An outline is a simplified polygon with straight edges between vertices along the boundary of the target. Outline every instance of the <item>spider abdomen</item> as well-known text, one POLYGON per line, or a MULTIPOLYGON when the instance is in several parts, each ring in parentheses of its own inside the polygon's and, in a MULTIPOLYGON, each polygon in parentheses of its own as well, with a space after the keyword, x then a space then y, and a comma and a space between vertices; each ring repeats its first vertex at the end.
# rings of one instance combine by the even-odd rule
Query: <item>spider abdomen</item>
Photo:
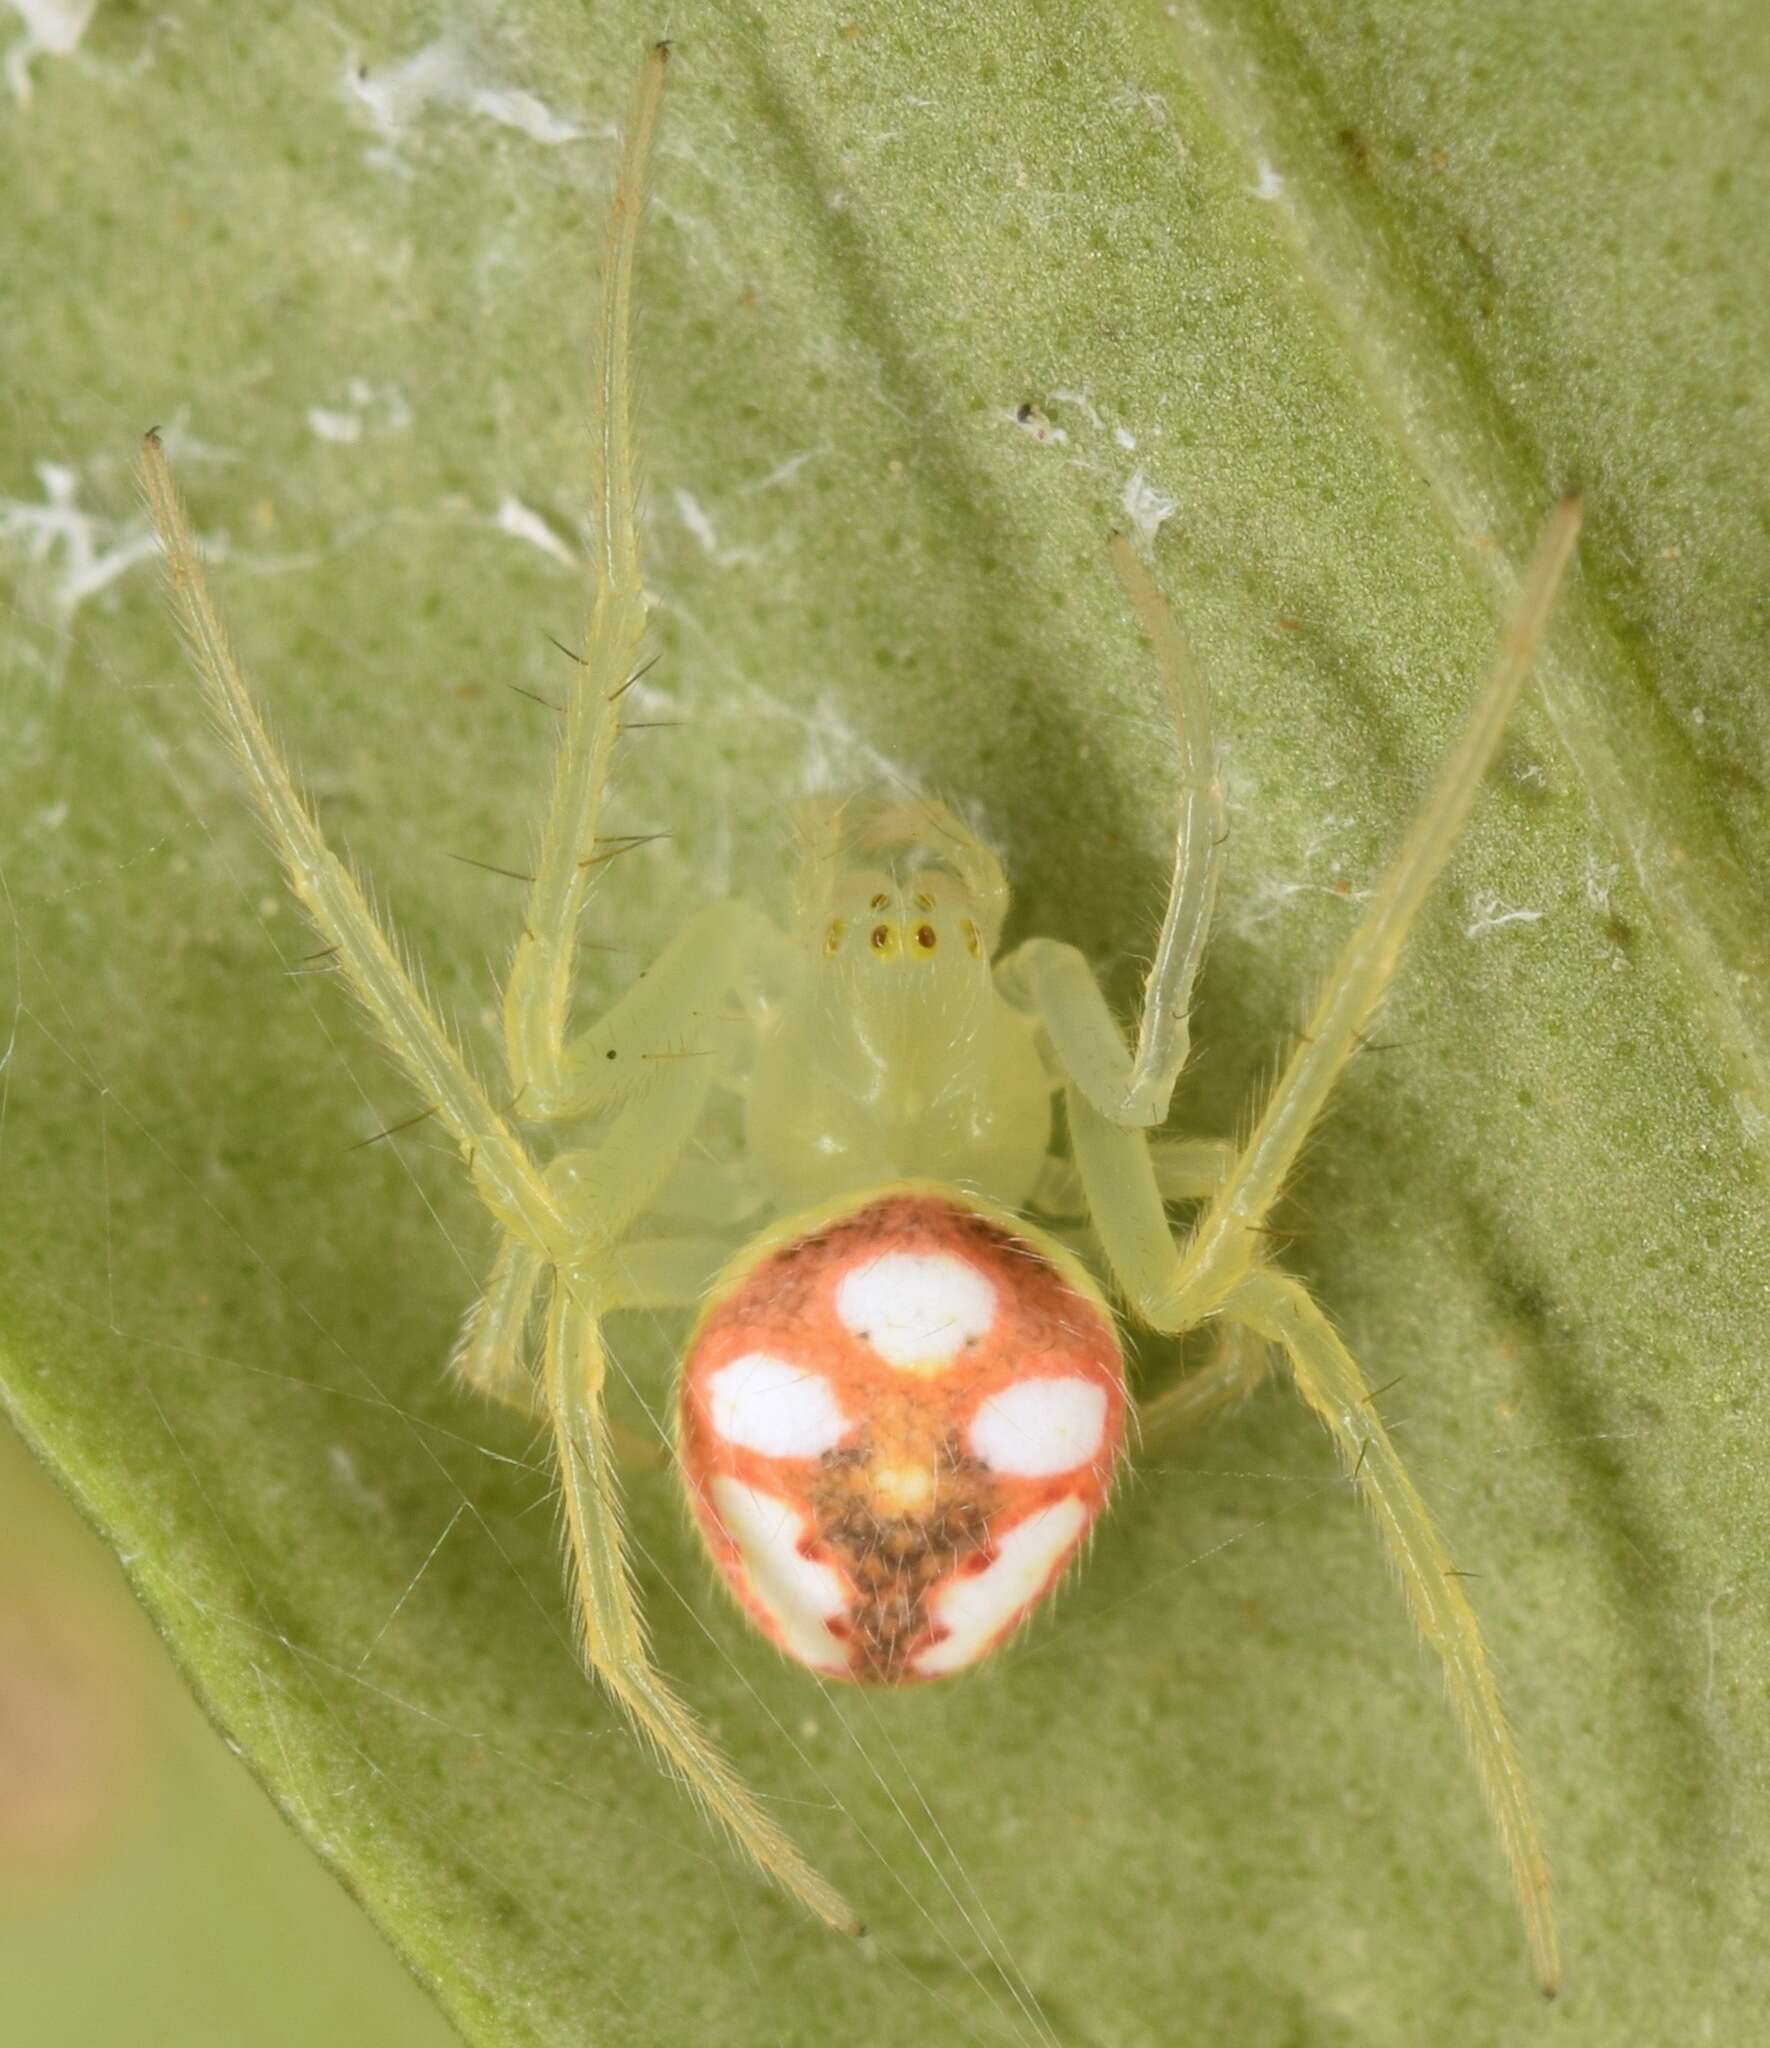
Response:
POLYGON ((844 1203, 776 1230, 721 1280, 691 1339, 682 1374, 680 1448, 689 1497, 715 1563, 751 1617, 788 1654, 826 1675, 887 1684, 931 1678, 969 1667, 1012 1632, 1055 1583, 1106 1503, 1123 1440, 1126 1396, 1120 1350, 1108 1306, 1077 1264, 1038 1231, 955 1190, 907 1184, 844 1203))

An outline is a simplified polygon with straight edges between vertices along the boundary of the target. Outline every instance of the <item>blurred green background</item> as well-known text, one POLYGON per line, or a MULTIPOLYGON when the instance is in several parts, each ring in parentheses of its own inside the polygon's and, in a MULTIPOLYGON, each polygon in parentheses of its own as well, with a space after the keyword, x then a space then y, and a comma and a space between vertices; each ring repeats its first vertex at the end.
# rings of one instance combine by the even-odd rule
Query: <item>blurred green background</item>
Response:
POLYGON ((344 1893, 285 1824, 239 1762, 229 1755, 179 1680, 111 1558, 4 1424, 0 1425, 0 2036, 13 2048, 142 2048, 148 2043, 190 2048, 282 2048, 282 2044, 445 2043, 457 2037, 344 1893))

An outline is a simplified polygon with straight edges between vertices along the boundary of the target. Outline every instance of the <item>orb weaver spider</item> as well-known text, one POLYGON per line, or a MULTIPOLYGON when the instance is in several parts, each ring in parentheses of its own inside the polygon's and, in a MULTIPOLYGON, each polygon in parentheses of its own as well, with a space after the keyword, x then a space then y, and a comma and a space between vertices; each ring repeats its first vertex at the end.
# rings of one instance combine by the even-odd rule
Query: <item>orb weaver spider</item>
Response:
POLYGON ((1216 895, 1225 824, 1204 692, 1154 580, 1121 538, 1111 557, 1168 690, 1182 769, 1173 879, 1131 1049, 1081 952, 1039 937, 996 959, 1009 891, 998 859, 943 805, 863 796, 802 807, 802 860, 789 930, 735 901, 705 906, 596 1024, 572 1027, 580 918, 608 860, 598 817, 651 609, 641 581, 632 413, 634 257, 668 54, 660 44, 637 80, 606 232, 603 300, 593 359, 593 591, 529 899, 501 1004, 511 1107, 500 1109, 434 1012, 348 867, 332 853, 240 674, 158 436, 145 437, 140 473, 195 666, 298 898, 376 1027, 457 1145, 502 1243, 455 1360, 467 1384, 546 1418, 563 1488, 570 1586, 585 1661, 684 1784, 764 1872, 834 1928, 856 1930, 856 1916, 763 1810, 653 1665, 632 1590, 606 1410, 602 1317, 624 1308, 699 1308, 681 1376, 680 1466, 712 1558, 752 1616, 794 1658, 826 1675, 889 1683, 934 1678, 973 1663, 1014 1630, 1060 1575, 1104 1505, 1124 1444, 1128 1396, 1107 1283, 1135 1323, 1168 1334, 1216 1323, 1218 1350, 1144 1418, 1195 1422, 1247 1394, 1279 1350, 1374 1517, 1420 1636, 1438 1655, 1501 1838, 1542 1986, 1556 1988, 1556 1942, 1539 1827, 1472 1607, 1353 1360, 1306 1289, 1270 1263, 1264 1221, 1393 974, 1404 939, 1467 817, 1526 675, 1580 526, 1572 499, 1549 522, 1497 662, 1461 737, 1321 991, 1306 1031, 1243 1146, 1157 1137, 1189 1049, 1188 1006, 1216 895), (728 1243, 659 1230, 687 1186, 703 1211, 773 1220, 732 1263, 728 1243), (716 1089, 742 1094, 746 1153, 729 1165, 687 1156, 716 1089), (709 1015, 748 1022, 748 1063, 678 1057, 709 1015), (518 1126, 590 1125, 589 1139, 540 1159, 518 1126), (1083 1217, 1101 1279, 1055 1235, 1064 1217, 1083 1217), (1169 1208, 1201 1205, 1178 1245, 1169 1208), (1052 1149, 1060 1097, 1068 1151, 1052 1149))

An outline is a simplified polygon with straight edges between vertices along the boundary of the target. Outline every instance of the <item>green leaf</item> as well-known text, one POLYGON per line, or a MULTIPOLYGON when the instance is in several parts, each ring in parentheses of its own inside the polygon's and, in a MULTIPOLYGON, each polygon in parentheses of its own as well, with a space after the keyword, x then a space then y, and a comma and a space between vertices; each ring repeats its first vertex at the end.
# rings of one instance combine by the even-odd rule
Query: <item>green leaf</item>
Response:
MULTIPOLYGON (((1171 805, 1160 695, 1104 562, 1104 535, 1138 517, 1212 681, 1234 831, 1180 1120, 1232 1134, 1492 657, 1506 584, 1557 491, 1584 486, 1589 535, 1543 682, 1286 1209, 1289 1251, 1360 1355, 1475 1587, 1546 1817, 1569 1955, 1561 2040, 1745 2038, 1759 2015, 1765 1741, 1766 861, 1765 31, 1759 9, 1364 3, 817 8, 788 0, 762 14, 684 4, 643 275, 651 544, 673 730, 634 743, 619 818, 674 837, 612 871, 597 936, 642 954, 709 893, 785 886, 784 806, 814 784, 901 773, 972 808, 1009 860, 1024 928, 1081 942, 1129 997, 1157 915, 1171 805)), ((1496 1851, 1448 1714, 1326 1445, 1280 1386, 1216 1432, 1143 1465, 1058 1612, 976 1681, 886 1699, 823 1691, 746 1634, 702 1565, 667 1474, 636 1469, 629 1490, 660 1658, 873 1927, 861 1950, 808 1926, 726 1855, 579 1675, 568 1643, 548 1473, 522 1427, 467 1405, 438 1370, 489 1246, 462 1179, 425 1129, 352 1151, 417 1108, 324 977, 199 710, 142 553, 126 466, 143 427, 168 429, 240 648, 335 832, 367 867, 482 1052, 518 895, 447 854, 522 868, 551 737, 544 709, 583 601, 577 574, 532 537, 574 537, 584 470, 581 360, 616 118, 652 18, 537 1, 519 10, 106 8, 5 115, 11 414, 0 459, 0 533, 19 574, 6 645, 4 856, 20 982, 1 1136, 0 1374, 13 1418, 103 1530, 213 1715, 470 2036, 486 2042, 1035 2040, 1415 2043, 1533 2038, 1540 2021, 1496 1851)), ((674 1329, 621 1329, 629 1425, 666 1408, 674 1329)), ((636 969, 596 955, 592 1001, 636 969)))

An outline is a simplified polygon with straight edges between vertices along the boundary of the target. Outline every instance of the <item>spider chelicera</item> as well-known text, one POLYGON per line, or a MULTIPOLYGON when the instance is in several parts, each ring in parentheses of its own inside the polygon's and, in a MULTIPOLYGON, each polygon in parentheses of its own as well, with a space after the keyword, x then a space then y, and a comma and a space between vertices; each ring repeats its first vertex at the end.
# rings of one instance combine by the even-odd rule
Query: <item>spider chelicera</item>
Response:
POLYGON ((1082 953, 1039 937, 996 959, 1008 890, 997 858, 941 804, 864 795, 802 807, 799 878, 786 928, 736 901, 704 907, 598 1023, 572 1029, 580 917, 609 860, 598 817, 649 617, 639 562, 632 414, 633 265, 667 58, 660 45, 636 86, 609 221, 593 380, 593 593, 525 916, 502 1000, 510 1109, 488 1093, 430 1006, 348 868, 332 853, 241 678, 158 437, 144 441, 141 474, 196 667, 297 896, 378 1030, 454 1140, 503 1239, 455 1362, 468 1384, 546 1418, 563 1487, 570 1585, 587 1663, 694 1794, 766 1872, 832 1926, 853 1930, 856 1916, 757 1803, 653 1665, 631 1589, 606 1411, 602 1318, 625 1307, 698 1309, 680 1386, 679 1464, 713 1559, 750 1614, 789 1655, 830 1676, 889 1683, 934 1678, 972 1664, 1013 1631, 1059 1576, 1104 1505, 1125 1442, 1127 1391, 1108 1287, 1133 1323, 1175 1334, 1212 1321, 1220 1336, 1209 1362, 1144 1411, 1145 1424, 1197 1421, 1245 1396, 1279 1351, 1373 1515, 1421 1637, 1438 1655, 1502 1841, 1541 1982, 1556 1987, 1556 1943, 1539 1828, 1472 1607, 1353 1360, 1304 1286, 1270 1263, 1265 1223, 1314 1121, 1387 988, 1408 930, 1466 819, 1523 682, 1579 529, 1577 503, 1560 506, 1527 573, 1516 615, 1462 735, 1327 980, 1303 1036, 1243 1146, 1156 1136, 1188 1052, 1188 1003, 1216 897, 1225 818, 1204 693, 1153 578, 1122 539, 1111 558, 1164 677, 1178 737, 1180 816, 1171 888, 1134 1038, 1128 1045, 1082 953), (718 1164, 694 1145, 717 1091, 742 1097, 743 1154, 718 1164), (713 1017, 743 1025, 744 1056, 680 1058, 713 1017), (737 1218, 752 1241, 733 1261, 731 1235, 682 1234, 683 1216, 737 1218), (585 1126, 581 1142, 540 1155, 520 1126, 585 1126), (1179 1243, 1169 1211, 1198 1205, 1179 1243))

